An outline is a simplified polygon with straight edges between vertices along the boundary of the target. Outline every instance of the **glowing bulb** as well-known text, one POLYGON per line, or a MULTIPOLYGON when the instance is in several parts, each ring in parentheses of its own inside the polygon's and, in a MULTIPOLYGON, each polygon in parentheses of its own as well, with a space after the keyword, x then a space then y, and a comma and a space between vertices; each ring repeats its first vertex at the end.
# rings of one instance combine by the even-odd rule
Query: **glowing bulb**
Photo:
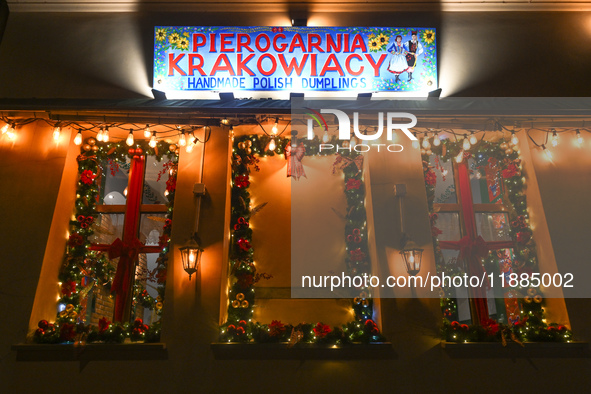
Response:
POLYGON ((323 136, 322 140, 324 143, 328 143, 330 138, 329 137, 327 130, 325 130, 325 132, 323 136))
POLYGON ((97 141, 102 142, 103 140, 103 128, 101 127, 98 132, 96 137, 97 141))
POLYGON ((184 131, 181 131, 181 134, 179 140, 179 145, 182 146, 186 146, 187 144, 185 133, 184 131))
POLYGON ((427 150, 428 149, 430 149, 431 145, 429 141, 429 139, 427 135, 425 135, 425 136, 422 143, 422 147, 427 150))
POLYGON ((559 141, 558 140, 558 136, 555 130, 554 129, 551 139, 551 144, 554 148, 555 147, 557 146, 559 141))
POLYGON ((473 133, 472 133, 469 139, 469 141, 471 145, 475 145, 478 141, 476 135, 473 133))
POLYGON ((464 153, 463 149, 456 157, 455 159, 457 163, 462 163, 464 154, 464 153))
POLYGON ((74 144, 78 146, 82 144, 82 134, 79 130, 74 139, 74 144))
POLYGON ((463 145, 462 146, 464 150, 469 150, 471 148, 471 144, 467 136, 465 136, 463 141, 463 145))
POLYGON ((128 135, 126 140, 126 144, 129 146, 133 146, 134 142, 134 139, 133 132, 131 129, 128 135))
POLYGON ((576 136, 578 145, 582 145, 584 141, 583 140, 582 136, 578 128, 576 131, 576 136))
POLYGON ((439 137, 436 134, 433 139, 433 145, 435 146, 439 146, 441 145, 441 141, 439 137))
POLYGON ((269 149, 270 151, 274 151, 276 148, 276 143, 274 138, 271 138, 271 140, 269 144, 269 149))
POLYGON ((546 145, 542 145, 542 147, 543 151, 548 159, 551 160, 553 159, 553 156, 551 151, 544 146, 546 145))
POLYGON ((58 142, 60 138, 61 132, 61 130, 59 126, 58 126, 54 128, 53 134, 53 138, 55 142, 58 142))
POLYGON ((144 130, 144 137, 146 138, 150 138, 152 134, 152 132, 150 130, 149 124, 146 124, 146 126, 144 130))
POLYGON ((110 137, 109 136, 109 129, 110 128, 106 127, 103 133, 103 142, 108 142, 110 137))
POLYGON ((150 147, 155 148, 157 144, 156 136, 156 132, 154 131, 150 139, 149 144, 150 147))

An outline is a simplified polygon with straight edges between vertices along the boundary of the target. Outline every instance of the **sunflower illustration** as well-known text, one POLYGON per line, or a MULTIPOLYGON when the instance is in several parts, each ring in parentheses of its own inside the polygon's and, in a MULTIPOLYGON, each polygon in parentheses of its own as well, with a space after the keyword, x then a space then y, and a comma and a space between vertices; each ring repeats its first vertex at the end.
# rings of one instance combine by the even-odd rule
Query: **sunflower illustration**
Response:
POLYGON ((168 38, 169 43, 172 45, 178 45, 178 43, 180 39, 180 37, 178 33, 172 33, 168 38))
POLYGON ((188 49, 189 45, 189 41, 188 38, 183 36, 184 37, 180 37, 177 44, 178 48, 184 50, 188 49))
POLYGON ((432 44, 435 39, 435 32, 431 30, 427 30, 423 32, 422 38, 426 44, 432 44))
POLYGON ((156 40, 161 42, 166 40, 166 30, 162 28, 156 30, 156 40))

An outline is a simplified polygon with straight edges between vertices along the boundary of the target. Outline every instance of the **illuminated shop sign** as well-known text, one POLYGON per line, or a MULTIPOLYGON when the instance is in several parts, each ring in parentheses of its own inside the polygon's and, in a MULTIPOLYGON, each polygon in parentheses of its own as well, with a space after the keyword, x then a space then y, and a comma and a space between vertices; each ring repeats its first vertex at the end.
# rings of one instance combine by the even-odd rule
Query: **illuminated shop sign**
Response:
POLYGON ((155 27, 154 75, 154 88, 166 91, 219 91, 242 90, 273 91, 279 90, 296 91, 373 91, 414 92, 437 89, 436 33, 434 28, 389 28, 379 27, 356 28, 338 27, 328 28, 306 27, 155 27))

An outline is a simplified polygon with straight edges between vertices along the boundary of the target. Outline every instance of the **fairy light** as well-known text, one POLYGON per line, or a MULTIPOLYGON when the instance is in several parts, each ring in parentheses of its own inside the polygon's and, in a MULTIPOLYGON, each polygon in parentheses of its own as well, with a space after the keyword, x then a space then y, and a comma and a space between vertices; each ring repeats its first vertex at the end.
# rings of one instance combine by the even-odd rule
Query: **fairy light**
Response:
POLYGON ((554 159, 553 158, 552 152, 548 149, 547 149, 545 145, 542 145, 543 153, 545 153, 546 157, 550 160, 554 159))
POLYGON ((155 148, 157 144, 156 135, 156 131, 153 131, 149 142, 149 146, 153 148, 155 148))
POLYGON ((103 142, 108 142, 110 137, 109 134, 109 126, 105 127, 103 134, 103 142))
POLYGON ((74 143, 75 145, 80 146, 82 143, 82 134, 80 130, 79 130, 74 139, 74 143))
POLYGON ((146 126, 144 130, 144 137, 146 138, 150 138, 152 134, 152 132, 151 132, 149 124, 146 124, 146 126))
POLYGON ((59 141, 61 134, 61 128, 58 126, 57 125, 54 129, 53 134, 53 138, 55 142, 59 142, 59 141))
POLYGON ((553 133, 551 137, 551 144, 554 148, 555 147, 557 146, 559 141, 558 142, 558 137, 557 133, 555 129, 550 129, 554 132, 553 133))
POLYGON ((437 147, 441 145, 441 140, 438 135, 435 135, 433 138, 433 145, 437 147))
POLYGON ((274 138, 271 138, 271 140, 269 144, 269 149, 270 151, 274 151, 276 148, 276 143, 274 138))
POLYGON ((470 136, 469 141, 471 145, 475 145, 478 141, 476 136, 473 131, 470 136))
POLYGON ((463 150, 469 150, 471 148, 471 144, 467 136, 464 136, 463 145, 462 144, 463 150))
POLYGON ((133 132, 130 128, 130 131, 126 139, 126 144, 131 147, 134 143, 134 139, 133 132))
POLYGON ((576 129, 576 140, 578 145, 580 146, 582 145, 584 141, 579 129, 576 129))
POLYGON ((422 147, 426 150, 431 148, 431 143, 430 145, 429 139, 427 135, 425 135, 423 140, 422 143, 422 147))
POLYGON ((462 163, 464 154, 464 153, 463 149, 456 157, 455 159, 458 164, 461 163, 462 163))

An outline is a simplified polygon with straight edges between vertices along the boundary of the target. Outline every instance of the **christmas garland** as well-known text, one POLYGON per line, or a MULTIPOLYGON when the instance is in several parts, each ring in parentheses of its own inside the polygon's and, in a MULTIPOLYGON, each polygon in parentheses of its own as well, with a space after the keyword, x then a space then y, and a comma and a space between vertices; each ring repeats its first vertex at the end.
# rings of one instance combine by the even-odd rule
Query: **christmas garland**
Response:
MULTIPOLYGON (((438 146, 432 145, 421 151, 423 163, 423 170, 428 200, 437 271, 461 276, 464 272, 455 264, 446 264, 437 236, 442 232, 436 227, 438 216, 434 210, 435 188, 437 181, 435 170, 439 169, 444 173, 443 168, 434 168, 428 163, 433 154, 441 161, 446 162, 451 159, 466 160, 473 157, 475 161, 475 168, 470 169, 478 176, 483 171, 495 172, 500 184, 507 196, 510 203, 509 216, 510 227, 509 234, 514 243, 514 255, 510 269, 520 275, 538 272, 538 264, 535 245, 529 220, 525 191, 525 179, 517 147, 513 147, 509 141, 501 140, 494 142, 480 140, 468 150, 464 150, 461 142, 443 139, 438 146)), ((572 332, 562 325, 555 323, 547 324, 543 307, 544 301, 540 287, 522 287, 518 281, 518 286, 513 287, 513 294, 519 304, 519 318, 506 324, 497 322, 491 319, 480 325, 459 324, 458 319, 457 304, 450 287, 441 289, 441 306, 444 317, 442 336, 445 340, 454 342, 499 341, 505 344, 508 339, 520 343, 527 341, 547 341, 570 342, 572 338, 572 332)), ((483 261, 486 272, 497 272, 499 265, 499 259, 496 253, 490 253, 483 261)))
MULTIPOLYGON (((104 317, 100 319, 98 327, 86 325, 80 313, 86 308, 81 301, 95 287, 109 289, 115 274, 115 268, 104 252, 89 250, 91 243, 88 239, 95 233, 92 225, 99 215, 95 209, 99 199, 99 184, 105 171, 109 170, 112 175, 126 166, 126 158, 133 155, 135 150, 126 146, 124 142, 98 142, 93 138, 89 138, 81 147, 81 152, 77 159, 78 165, 79 180, 77 185, 74 220, 70 221, 70 234, 67 243, 65 259, 58 276, 61 286, 61 293, 58 303, 63 309, 58 314, 54 324, 41 319, 32 339, 38 343, 58 343, 75 341, 120 343, 126 338, 136 341, 158 342, 160 334, 160 321, 149 327, 137 318, 133 323, 113 324, 104 317), (102 168, 100 163, 108 163, 108 168, 102 168)), ((148 145, 147 141, 136 141, 136 147, 141 149, 146 155, 153 156, 160 162, 166 157, 169 161, 164 163, 158 179, 166 174, 167 211, 162 235, 158 244, 163 248, 156 261, 157 265, 154 271, 145 273, 148 278, 156 280, 158 294, 157 298, 150 297, 146 290, 136 282, 134 285, 132 307, 140 306, 153 309, 159 317, 162 313, 167 268, 167 256, 172 224, 173 205, 176 186, 177 164, 178 158, 176 145, 169 145, 161 141, 153 148, 148 145)))
MULTIPOLYGON (((291 148, 305 151, 306 156, 321 155, 331 155, 335 153, 319 151, 320 140, 316 137, 312 140, 298 141, 276 136, 256 135, 235 137, 232 158, 231 221, 232 230, 229 256, 230 266, 230 281, 228 315, 227 321, 220 327, 220 340, 224 342, 289 342, 293 345, 298 342, 313 342, 321 344, 344 344, 354 342, 378 342, 384 340, 376 324, 371 319, 373 304, 368 289, 360 289, 360 294, 352 302, 357 320, 338 327, 330 327, 322 323, 290 325, 274 320, 269 325, 252 322, 252 307, 255 301, 255 291, 254 286, 260 279, 269 279, 271 275, 257 272, 253 259, 252 230, 249 226, 249 221, 253 211, 250 206, 249 175, 251 168, 259 172, 259 157, 283 154, 291 148)), ((345 176, 345 193, 347 200, 347 209, 345 235, 347 250, 346 264, 351 275, 361 275, 369 270, 364 187, 362 173, 362 156, 346 150, 338 155, 333 167, 333 173, 341 169, 345 176)), ((331 143, 337 142, 334 136, 331 143)))

